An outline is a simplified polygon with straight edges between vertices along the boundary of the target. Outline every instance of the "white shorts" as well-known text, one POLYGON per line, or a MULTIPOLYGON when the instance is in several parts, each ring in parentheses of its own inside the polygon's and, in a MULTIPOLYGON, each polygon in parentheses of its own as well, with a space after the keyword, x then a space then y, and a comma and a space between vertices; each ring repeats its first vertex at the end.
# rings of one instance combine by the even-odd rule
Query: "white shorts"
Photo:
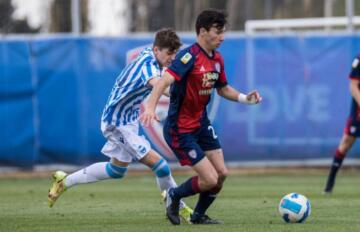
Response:
POLYGON ((113 125, 109 125, 102 122, 101 129, 103 134, 107 140, 101 151, 103 154, 111 158, 113 157, 120 161, 129 163, 134 160, 139 160, 143 158, 151 149, 150 144, 144 136, 139 135, 139 123, 124 125, 117 127, 113 125))

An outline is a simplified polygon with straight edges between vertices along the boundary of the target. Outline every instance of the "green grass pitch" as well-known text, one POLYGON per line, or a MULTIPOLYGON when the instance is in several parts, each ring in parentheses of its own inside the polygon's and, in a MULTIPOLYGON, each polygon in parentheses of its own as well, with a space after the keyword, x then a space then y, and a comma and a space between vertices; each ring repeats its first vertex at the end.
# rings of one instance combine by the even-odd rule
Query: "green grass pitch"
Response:
MULTIPOLYGON (((151 173, 147 175, 131 175, 122 180, 114 180, 78 186, 67 191, 58 201, 52 209, 48 208, 46 200, 48 189, 51 183, 50 178, 0 178, 0 231, 27 231, 86 231, 169 231, 173 232, 180 231, 220 231, 224 232, 237 231, 360 231, 360 191, 359 180, 360 175, 359 171, 345 172, 340 172, 334 194, 327 196, 321 194, 325 181, 327 171, 310 173, 306 171, 275 174, 230 174, 223 190, 207 214, 212 217, 223 220, 226 224, 220 225, 187 225, 173 226, 165 219, 164 208, 155 180, 151 173), (282 196, 291 192, 297 192, 305 195, 310 199, 312 206, 312 213, 306 222, 302 224, 288 224, 284 223, 278 213, 277 207, 282 196)), ((179 183, 186 179, 189 175, 174 175, 179 183)), ((187 203, 193 207, 197 198, 186 198, 187 203)))

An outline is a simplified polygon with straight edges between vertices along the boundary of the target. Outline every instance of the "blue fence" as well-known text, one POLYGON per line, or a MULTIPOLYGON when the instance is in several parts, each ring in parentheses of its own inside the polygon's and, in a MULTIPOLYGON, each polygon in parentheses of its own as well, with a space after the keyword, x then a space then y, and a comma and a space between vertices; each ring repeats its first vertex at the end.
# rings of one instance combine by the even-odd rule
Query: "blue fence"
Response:
MULTIPOLYGON (((259 89, 263 96, 263 103, 258 106, 248 106, 238 104, 214 97, 209 110, 216 132, 220 138, 227 161, 288 160, 330 158, 341 136, 350 106, 350 100, 348 75, 353 58, 359 50, 360 40, 359 36, 313 36, 297 37, 287 36, 285 37, 261 37, 250 39, 243 37, 231 37, 226 40, 220 49, 224 57, 229 83, 240 90, 247 91, 253 88, 259 89)), ((0 41, 0 165, 9 165, 31 167, 36 164, 64 163, 75 164, 83 164, 106 159, 100 152, 105 141, 100 132, 100 118, 102 110, 116 77, 128 60, 135 56, 141 47, 151 43, 152 37, 109 38, 63 38, 7 39, 0 41)), ((159 125, 144 131, 151 136, 153 146, 170 159, 174 158, 164 146, 159 125)), ((183 38, 183 43, 194 43, 194 38, 183 38)), ((356 146, 349 155, 353 155, 360 150, 356 146)), ((161 110, 166 111, 166 102, 161 110)))

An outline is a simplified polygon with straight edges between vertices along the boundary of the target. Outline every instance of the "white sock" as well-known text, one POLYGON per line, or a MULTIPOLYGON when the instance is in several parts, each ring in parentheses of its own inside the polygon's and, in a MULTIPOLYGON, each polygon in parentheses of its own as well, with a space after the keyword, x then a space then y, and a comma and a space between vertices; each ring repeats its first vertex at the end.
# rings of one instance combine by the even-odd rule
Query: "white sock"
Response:
POLYGON ((172 187, 177 187, 177 185, 171 174, 170 175, 163 177, 156 177, 158 187, 159 187, 161 192, 163 192, 163 191, 168 189, 172 187))
POLYGON ((68 188, 78 184, 90 183, 95 182, 106 179, 111 179, 106 170, 106 166, 109 162, 100 162, 91 165, 85 168, 75 172, 69 175, 65 178, 65 186, 68 188))
MULTIPOLYGON (((167 190, 172 187, 177 187, 177 185, 171 174, 170 175, 163 177, 156 177, 158 187, 159 187, 161 192, 164 192, 162 191, 167 190)), ((180 209, 184 208, 186 205, 181 199, 180 204, 180 209)))

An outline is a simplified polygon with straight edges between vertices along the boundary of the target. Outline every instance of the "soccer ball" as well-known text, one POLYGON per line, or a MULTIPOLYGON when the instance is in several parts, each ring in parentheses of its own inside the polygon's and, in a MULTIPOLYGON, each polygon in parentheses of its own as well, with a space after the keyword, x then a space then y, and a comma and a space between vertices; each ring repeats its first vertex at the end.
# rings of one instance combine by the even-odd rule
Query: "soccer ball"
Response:
POLYGON ((279 211, 281 215, 285 222, 290 223, 300 223, 304 222, 311 212, 311 205, 309 200, 303 195, 296 193, 292 193, 285 195, 281 200, 279 206, 279 211))

